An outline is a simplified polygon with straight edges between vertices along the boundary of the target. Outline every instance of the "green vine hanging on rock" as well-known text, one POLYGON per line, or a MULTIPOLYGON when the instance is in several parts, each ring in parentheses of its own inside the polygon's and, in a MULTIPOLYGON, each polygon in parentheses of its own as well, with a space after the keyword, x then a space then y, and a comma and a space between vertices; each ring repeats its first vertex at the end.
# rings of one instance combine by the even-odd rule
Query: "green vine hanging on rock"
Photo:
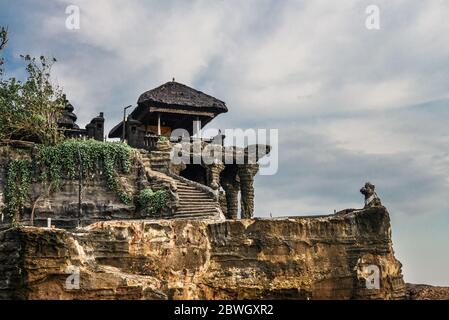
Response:
POLYGON ((56 191, 60 189, 61 179, 65 178, 69 180, 74 180, 79 178, 79 170, 81 162, 82 175, 83 179, 89 179, 98 174, 105 178, 109 189, 118 193, 120 200, 126 204, 131 204, 132 197, 122 190, 117 178, 119 171, 126 174, 130 172, 131 166, 132 148, 125 144, 113 142, 101 142, 94 140, 84 140, 70 139, 54 146, 46 146, 40 145, 36 156, 35 157, 37 167, 41 169, 40 178, 42 182, 49 181, 51 190, 56 191))
POLYGON ((52 193, 61 189, 61 180, 78 180, 81 167, 82 180, 89 180, 98 175, 105 179, 109 189, 116 192, 122 202, 126 204, 132 204, 132 196, 125 191, 120 184, 118 178, 119 173, 128 174, 131 169, 133 153, 133 149, 126 144, 113 142, 101 142, 93 140, 85 140, 69 139, 53 146, 39 145, 29 160, 11 160, 8 166, 6 174, 5 198, 9 213, 14 221, 18 221, 20 212, 29 196, 28 191, 31 182, 49 183, 49 189, 52 193))
POLYGON ((8 211, 14 225, 18 223, 20 219, 20 212, 28 198, 28 191, 32 178, 31 161, 28 159, 19 159, 17 160, 11 160, 7 166, 6 182, 5 187, 5 201, 7 205, 8 211))

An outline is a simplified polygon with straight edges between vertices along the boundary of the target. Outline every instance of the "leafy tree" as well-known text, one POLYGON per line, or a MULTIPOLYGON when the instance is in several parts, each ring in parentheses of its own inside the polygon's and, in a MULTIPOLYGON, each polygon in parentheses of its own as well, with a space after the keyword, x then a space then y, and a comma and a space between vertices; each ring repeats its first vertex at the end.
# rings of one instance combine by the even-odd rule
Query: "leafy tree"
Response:
POLYGON ((28 55, 20 56, 26 64, 26 69, 28 76, 24 83, 14 78, 3 79, 3 66, 5 61, 1 54, 8 41, 8 33, 6 28, 0 28, 0 139, 8 139, 27 140, 34 141, 49 145, 55 144, 63 139, 63 133, 57 124, 65 105, 65 99, 61 89, 51 83, 51 69, 57 59, 44 57, 35 58, 28 55))

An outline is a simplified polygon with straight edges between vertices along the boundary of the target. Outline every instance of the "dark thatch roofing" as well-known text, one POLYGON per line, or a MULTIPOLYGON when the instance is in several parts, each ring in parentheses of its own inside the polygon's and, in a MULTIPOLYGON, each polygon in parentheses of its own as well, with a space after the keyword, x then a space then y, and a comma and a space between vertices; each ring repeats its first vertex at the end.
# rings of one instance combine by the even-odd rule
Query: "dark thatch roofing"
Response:
MULTIPOLYGON (((171 116, 171 120, 176 120, 173 128, 182 128, 186 124, 181 123, 183 118, 182 114, 182 110, 186 110, 186 116, 193 118, 195 113, 202 114, 202 127, 214 118, 203 113, 207 112, 216 115, 227 112, 228 110, 224 102, 211 96, 180 83, 172 81, 164 84, 156 88, 143 93, 138 100, 138 106, 130 113, 129 118, 146 123, 152 122, 151 117, 156 115, 162 109, 167 109, 167 113, 170 113, 170 110, 178 109, 174 116, 171 116), (159 111, 154 110, 159 109, 159 111)), ((122 136, 123 123, 119 122, 109 133, 109 138, 116 138, 122 136)), ((191 126, 191 120, 185 118, 185 122, 191 126)))
POLYGON ((202 92, 194 89, 183 84, 173 81, 164 84, 156 88, 143 93, 139 98, 137 103, 140 105, 149 105, 153 104, 166 107, 177 107, 187 109, 194 109, 196 110, 201 109, 205 111, 211 111, 217 113, 223 113, 228 111, 225 102, 224 102, 202 92))

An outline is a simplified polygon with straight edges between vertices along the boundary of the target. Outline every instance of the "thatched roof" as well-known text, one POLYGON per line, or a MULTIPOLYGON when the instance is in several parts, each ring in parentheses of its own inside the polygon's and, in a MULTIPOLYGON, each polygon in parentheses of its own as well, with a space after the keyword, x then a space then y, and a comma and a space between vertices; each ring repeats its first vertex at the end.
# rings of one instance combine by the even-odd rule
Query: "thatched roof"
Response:
MULTIPOLYGON (((202 92, 175 81, 171 81, 144 93, 138 99, 138 106, 129 114, 129 119, 134 119, 146 124, 157 125, 157 115, 161 112, 168 114, 163 116, 163 120, 166 124, 165 125, 174 128, 184 128, 190 132, 189 130, 193 130, 192 125, 192 118, 200 117, 203 127, 217 115, 228 111, 225 102, 215 98, 202 92)), ((109 138, 117 138, 122 136, 123 123, 119 122, 109 133, 109 138)))
POLYGON ((170 81, 156 88, 143 93, 138 100, 138 105, 156 105, 169 108, 178 108, 211 111, 217 113, 223 113, 228 111, 225 102, 215 98, 202 92, 175 81, 170 81))

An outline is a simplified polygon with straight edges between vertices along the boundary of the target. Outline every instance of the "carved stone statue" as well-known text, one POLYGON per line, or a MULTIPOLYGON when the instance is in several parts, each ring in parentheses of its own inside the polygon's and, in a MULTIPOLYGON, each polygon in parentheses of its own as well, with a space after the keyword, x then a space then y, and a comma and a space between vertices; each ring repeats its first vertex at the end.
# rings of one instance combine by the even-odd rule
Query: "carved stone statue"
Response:
POLYGON ((380 206, 382 206, 381 200, 380 199, 375 191, 375 186, 369 182, 367 182, 364 187, 360 189, 360 191, 365 197, 365 208, 380 206))

